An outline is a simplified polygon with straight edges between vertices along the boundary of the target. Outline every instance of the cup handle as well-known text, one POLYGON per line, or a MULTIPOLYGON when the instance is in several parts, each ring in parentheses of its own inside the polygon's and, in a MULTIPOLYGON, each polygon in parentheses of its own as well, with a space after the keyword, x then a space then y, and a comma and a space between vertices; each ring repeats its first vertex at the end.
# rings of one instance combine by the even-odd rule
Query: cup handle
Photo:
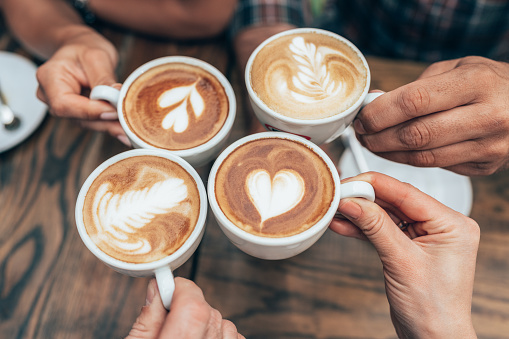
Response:
POLYGON ((156 280, 161 298, 164 306, 168 311, 170 308, 175 288, 174 275, 169 267, 164 267, 159 269, 155 273, 156 280))
POLYGON ((364 198, 370 201, 375 202, 375 193, 374 189, 370 183, 363 181, 353 181, 345 183, 340 185, 340 199, 347 198, 352 198, 357 197, 364 198))
POLYGON ((109 102, 116 107, 117 107, 120 94, 120 91, 110 86, 102 85, 98 85, 93 88, 90 94, 90 99, 97 100, 104 100, 109 102))
POLYGON ((381 91, 379 92, 372 92, 367 94, 361 106, 361 110, 363 108, 377 98, 382 95, 386 93, 381 91))

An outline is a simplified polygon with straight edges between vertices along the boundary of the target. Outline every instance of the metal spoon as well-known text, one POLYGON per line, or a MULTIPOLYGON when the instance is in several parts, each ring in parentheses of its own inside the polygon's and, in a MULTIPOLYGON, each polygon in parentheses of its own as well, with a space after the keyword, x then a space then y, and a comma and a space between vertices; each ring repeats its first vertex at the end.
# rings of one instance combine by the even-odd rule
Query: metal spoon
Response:
POLYGON ((0 89, 0 120, 3 125, 4 125, 5 129, 11 131, 17 129, 20 125, 21 121, 20 120, 14 113, 10 107, 6 104, 6 102, 5 98, 3 94, 0 89))

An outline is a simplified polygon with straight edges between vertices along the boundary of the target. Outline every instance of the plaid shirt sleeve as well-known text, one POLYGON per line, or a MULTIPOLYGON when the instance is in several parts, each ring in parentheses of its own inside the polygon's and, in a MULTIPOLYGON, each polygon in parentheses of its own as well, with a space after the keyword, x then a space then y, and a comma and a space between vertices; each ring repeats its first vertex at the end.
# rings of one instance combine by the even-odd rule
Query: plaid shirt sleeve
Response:
POLYGON ((294 25, 301 28, 305 23, 304 4, 304 0, 239 0, 231 23, 229 29, 229 35, 232 39, 242 30, 250 26, 265 25, 271 25, 281 23, 285 23, 294 25))

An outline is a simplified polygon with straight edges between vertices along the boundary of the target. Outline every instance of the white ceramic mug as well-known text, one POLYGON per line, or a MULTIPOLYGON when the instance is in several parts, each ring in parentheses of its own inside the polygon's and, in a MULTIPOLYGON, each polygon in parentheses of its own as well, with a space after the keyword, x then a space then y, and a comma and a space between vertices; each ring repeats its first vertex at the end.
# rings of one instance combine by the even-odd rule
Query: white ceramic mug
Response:
POLYGON ((277 132, 265 132, 247 136, 235 142, 228 147, 219 155, 212 168, 209 176, 207 188, 211 209, 221 229, 234 245, 246 253, 259 258, 273 260, 289 258, 302 252, 315 243, 327 229, 337 210, 341 198, 352 197, 362 197, 374 202, 375 196, 374 189, 369 183, 362 181, 357 181, 341 184, 338 172, 331 160, 319 147, 303 138, 292 134, 277 132), (258 236, 247 232, 238 227, 224 215, 216 199, 215 186, 216 174, 223 161, 238 147, 250 141, 265 138, 279 138, 297 141, 310 148, 321 157, 328 167, 333 179, 335 187, 333 200, 324 216, 313 226, 301 233, 291 236, 279 238, 273 238, 258 236))
POLYGON ((312 28, 298 28, 279 33, 269 38, 260 44, 252 53, 247 63, 245 71, 245 80, 250 102, 256 116, 266 129, 273 131, 287 132, 301 136, 319 145, 323 143, 330 142, 338 137, 351 124, 359 110, 380 95, 380 93, 368 93, 370 86, 371 77, 369 67, 365 58, 355 45, 343 37, 328 31, 312 28), (306 120, 289 117, 281 114, 268 107, 256 94, 251 85, 251 69, 255 58, 260 51, 269 43, 283 36, 300 33, 313 33, 327 35, 344 43, 357 53, 366 70, 366 84, 362 93, 358 100, 349 108, 342 112, 326 118, 306 120))
POLYGON ((99 259, 107 265, 120 273, 135 277, 155 276, 163 303, 164 307, 169 309, 175 287, 174 279, 172 271, 179 267, 190 258, 198 246, 202 238, 204 231, 208 206, 205 188, 200 177, 193 167, 181 158, 163 150, 149 150, 139 149, 124 152, 116 155, 104 162, 95 169, 86 180, 79 193, 76 204, 75 213, 76 224, 80 237, 88 249, 99 259), (91 240, 86 230, 83 219, 83 208, 86 194, 94 180, 109 166, 121 160, 132 157, 150 155, 166 158, 178 164, 192 176, 198 188, 200 199, 200 208, 198 220, 192 233, 180 248, 170 255, 166 257, 156 261, 145 263, 129 263, 121 261, 106 254, 91 240))
POLYGON ((119 90, 109 86, 100 85, 93 88, 90 95, 90 99, 108 101, 117 108, 118 115, 120 123, 131 143, 135 148, 158 149, 143 140, 130 130, 129 126, 126 122, 123 112, 123 101, 131 84, 146 71, 157 66, 169 63, 183 63, 202 68, 217 78, 223 87, 228 98, 229 109, 227 117, 223 126, 216 135, 204 144, 189 149, 181 150, 169 150, 170 152, 183 158, 195 167, 203 165, 209 162, 221 151, 227 140, 234 122, 236 113, 236 100, 235 95, 230 83, 221 72, 211 65, 201 60, 189 57, 181 56, 170 56, 156 59, 148 62, 144 64, 131 73, 119 90))

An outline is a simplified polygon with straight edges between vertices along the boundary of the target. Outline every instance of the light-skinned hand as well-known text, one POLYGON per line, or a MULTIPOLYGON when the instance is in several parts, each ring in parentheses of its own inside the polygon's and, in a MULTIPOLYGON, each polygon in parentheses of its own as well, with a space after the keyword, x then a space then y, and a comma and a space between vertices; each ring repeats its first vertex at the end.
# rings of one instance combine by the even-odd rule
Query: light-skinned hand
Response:
POLYGON ((457 173, 468 175, 488 175, 508 167, 509 161, 509 80, 509 64, 480 57, 467 57, 459 59, 444 61, 433 64, 425 70, 418 80, 387 93, 378 98, 364 108, 354 122, 354 127, 362 144, 373 152, 387 159, 402 163, 424 167, 442 167, 457 173))
POLYGON ((169 313, 164 307, 162 303, 156 281, 153 278, 149 283, 147 290, 146 304, 143 308, 126 339, 148 339, 159 338, 164 339, 168 338, 191 339, 246 339, 238 333, 235 325, 231 322, 222 318, 220 312, 210 306, 205 300, 201 289, 191 281, 183 278, 177 277, 175 280, 175 289, 169 313))
POLYGON ((99 85, 114 85, 118 87, 114 71, 117 63, 118 55, 113 45, 100 35, 87 29, 69 39, 55 52, 53 56, 40 67, 37 72, 37 79, 39 83, 37 94, 38 98, 49 106, 50 113, 58 117, 71 118, 84 127, 99 131, 107 132, 121 141, 129 145, 127 138, 120 125, 115 107, 103 101, 90 100, 86 94, 93 87, 99 85))
POLYGON ((368 182, 374 187, 376 198, 375 203, 359 198, 350 198, 341 200, 338 210, 347 220, 335 219, 330 226, 333 231, 346 236, 369 240, 374 246, 382 260, 387 297, 390 305, 391 317, 399 338, 476 338, 471 319, 471 307, 476 258, 480 236, 480 229, 475 221, 449 208, 410 185, 379 173, 370 172, 342 181, 360 180, 368 182), (403 220, 411 223, 407 230, 403 231, 396 225, 403 220))

